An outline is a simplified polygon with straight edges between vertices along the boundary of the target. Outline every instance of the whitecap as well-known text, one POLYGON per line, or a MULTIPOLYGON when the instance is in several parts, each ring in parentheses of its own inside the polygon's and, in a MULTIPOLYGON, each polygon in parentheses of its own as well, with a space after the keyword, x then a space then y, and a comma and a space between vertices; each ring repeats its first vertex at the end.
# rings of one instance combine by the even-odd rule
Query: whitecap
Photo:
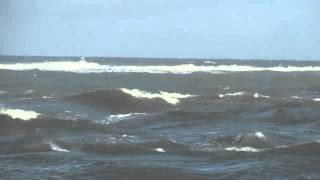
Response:
POLYGON ((315 98, 311 100, 314 100, 312 101, 320 102, 320 98, 315 98))
POLYGON ((228 148, 225 148, 225 150, 230 151, 247 152, 258 152, 262 151, 262 149, 258 149, 251 147, 226 147, 228 148))
POLYGON ((84 59, 78 61, 62 61, 40 62, 26 63, 4 64, 0 64, 0 69, 12 70, 16 70, 20 71, 25 70, 35 70, 35 69, 43 71, 61 71, 79 73, 95 73, 112 72, 149 73, 164 74, 162 73, 185 74, 190 74, 196 72, 214 73, 229 72, 248 72, 252 71, 257 72, 264 71, 287 72, 307 72, 320 71, 320 66, 285 66, 263 67, 244 65, 239 65, 235 64, 231 65, 198 65, 190 64, 168 65, 127 65, 113 65, 101 64, 93 62, 89 62, 84 59))
POLYGON ((296 96, 291 96, 292 99, 304 99, 302 97, 296 96))
POLYGON ((32 111, 28 111, 20 109, 11 109, 1 108, 0 110, 0 114, 4 114, 9 116, 14 119, 18 119, 25 120, 25 121, 37 118, 37 117, 42 114, 32 111))
POLYGON ((70 152, 66 149, 64 149, 60 147, 54 143, 53 142, 49 142, 50 148, 51 150, 59 152, 70 152))
POLYGON ((212 61, 204 61, 204 63, 209 64, 216 64, 216 62, 212 61))
MULTIPOLYGON (((146 113, 129 113, 127 114, 120 114, 110 115, 105 118, 102 122, 104 124, 113 124, 121 121, 130 119, 134 117, 143 116, 148 114, 146 113)), ((101 123, 101 121, 97 121, 97 123, 101 123)))
POLYGON ((266 139, 266 137, 262 132, 258 131, 253 134, 253 135, 261 139, 266 139))
POLYGON ((246 94, 246 92, 235 92, 237 93, 233 93, 219 94, 220 99, 221 98, 231 96, 241 96, 246 94))
POLYGON ((235 141, 237 141, 241 139, 241 138, 245 136, 246 137, 256 137, 263 140, 267 140, 266 136, 261 132, 259 131, 256 132, 247 134, 246 135, 240 134, 237 136, 235 141))
POLYGON ((265 98, 269 99, 271 97, 269 96, 260 94, 256 92, 257 93, 254 93, 253 97, 256 98, 265 98))
POLYGON ((148 99, 160 98, 169 103, 175 105, 179 103, 180 101, 179 99, 187 98, 191 97, 195 97, 195 95, 185 94, 176 93, 172 93, 161 91, 159 92, 161 93, 152 93, 144 91, 137 89, 130 89, 122 88, 121 91, 132 96, 137 98, 148 99))
POLYGON ((163 148, 159 147, 155 149, 155 151, 163 153, 166 152, 163 148))
POLYGON ((40 98, 45 99, 52 99, 54 97, 48 96, 43 96, 40 98))

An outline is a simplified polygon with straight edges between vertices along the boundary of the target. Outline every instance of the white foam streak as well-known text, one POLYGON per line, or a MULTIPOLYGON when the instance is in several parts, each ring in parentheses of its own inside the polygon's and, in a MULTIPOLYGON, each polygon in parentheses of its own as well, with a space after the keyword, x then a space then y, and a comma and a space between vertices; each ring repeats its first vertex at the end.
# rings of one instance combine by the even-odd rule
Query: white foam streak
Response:
MULTIPOLYGON (((145 113, 129 113, 127 114, 121 114, 111 115, 107 116, 105 120, 102 122, 105 124, 111 124, 119 122, 123 120, 125 120, 130 119, 134 117, 148 115, 145 113)), ((101 123, 100 121, 97 123, 101 123)))
POLYGON ((256 98, 265 98, 269 99, 270 97, 271 96, 262 95, 256 92, 257 93, 254 93, 253 97, 256 98))
POLYGON ((59 152, 70 152, 66 149, 64 149, 60 147, 52 142, 49 142, 50 148, 51 150, 59 152))
POLYGON ((320 98, 314 98, 313 101, 320 102, 320 98))
POLYGON ((220 99, 221 98, 231 96, 241 96, 247 94, 244 92, 235 92, 237 93, 233 93, 219 94, 220 99))
POLYGON ((226 147, 228 148, 225 148, 225 150, 230 151, 247 152, 258 152, 262 151, 261 149, 257 149, 252 147, 226 147))
POLYGON ((166 152, 163 148, 161 148, 159 147, 155 149, 155 151, 163 153, 166 152))
POLYGON ((194 97, 194 95, 187 94, 173 93, 166 92, 162 91, 159 92, 161 93, 152 93, 144 91, 138 89, 134 89, 130 90, 130 89, 123 88, 120 90, 127 94, 129 94, 137 98, 148 99, 160 98, 169 103, 175 105, 179 103, 180 101, 179 99, 194 97))
POLYGON ((42 114, 32 111, 27 111, 19 109, 9 109, 1 108, 0 110, 0 114, 4 114, 9 116, 14 119, 18 119, 25 120, 25 121, 30 120, 36 118, 40 115, 42 114))
POLYGON ((296 96, 291 96, 292 99, 304 99, 302 97, 296 96))
POLYGON ((191 64, 169 65, 151 65, 147 66, 125 65, 105 65, 97 63, 92 62, 88 62, 83 59, 79 61, 63 61, 41 62, 27 63, 5 64, 0 64, 0 69, 15 70, 21 71, 24 70, 32 70, 37 69, 43 71, 62 71, 78 73, 91 73, 114 72, 124 72, 147 73, 163 73, 184 74, 188 74, 196 72, 216 73, 227 72, 237 72, 260 71, 292 72, 316 71, 320 71, 320 66, 288 66, 262 67, 242 65, 197 65, 191 64))

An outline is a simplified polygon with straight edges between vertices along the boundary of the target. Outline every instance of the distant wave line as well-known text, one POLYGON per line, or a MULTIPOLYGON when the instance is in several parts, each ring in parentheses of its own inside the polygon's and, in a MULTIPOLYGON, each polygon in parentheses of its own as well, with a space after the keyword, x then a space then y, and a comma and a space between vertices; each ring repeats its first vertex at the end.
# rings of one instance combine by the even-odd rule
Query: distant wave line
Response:
POLYGON ((168 73, 175 74, 189 74, 197 72, 208 73, 238 72, 260 72, 264 71, 283 72, 309 72, 320 71, 320 66, 281 66, 263 67, 244 65, 239 65, 235 64, 231 65, 200 65, 190 64, 168 65, 115 65, 101 64, 93 62, 89 62, 85 60, 81 60, 77 61, 60 61, 40 62, 26 63, 4 64, 0 64, 0 69, 5 70, 11 70, 24 71, 29 70, 52 71, 57 71, 79 73, 141 73, 164 74, 168 73))

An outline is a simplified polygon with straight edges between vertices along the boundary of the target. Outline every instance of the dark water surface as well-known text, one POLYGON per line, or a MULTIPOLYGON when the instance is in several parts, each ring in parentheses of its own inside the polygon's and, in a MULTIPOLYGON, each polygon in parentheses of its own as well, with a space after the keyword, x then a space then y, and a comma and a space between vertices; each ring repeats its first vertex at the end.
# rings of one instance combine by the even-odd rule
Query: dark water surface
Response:
POLYGON ((276 61, 204 60, 182 59, 177 60, 114 58, 88 58, 79 62, 79 58, 20 57, 0 57, 0 179, 107 179, 122 180, 189 179, 320 179, 320 64, 316 62, 276 61))

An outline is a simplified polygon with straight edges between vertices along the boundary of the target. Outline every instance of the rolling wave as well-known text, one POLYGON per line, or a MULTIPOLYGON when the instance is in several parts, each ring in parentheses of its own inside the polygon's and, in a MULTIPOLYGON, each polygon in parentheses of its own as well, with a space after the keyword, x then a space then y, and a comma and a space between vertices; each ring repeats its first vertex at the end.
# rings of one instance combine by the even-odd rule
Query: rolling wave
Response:
POLYGON ((305 72, 320 71, 320 66, 283 66, 263 67, 244 65, 239 65, 235 64, 231 65, 198 65, 190 64, 168 65, 138 65, 109 65, 101 64, 93 62, 89 62, 85 60, 78 61, 62 61, 40 62, 26 63, 4 64, 0 64, 0 69, 9 70, 15 70, 19 71, 28 70, 53 71, 60 71, 78 73, 109 73, 113 72, 118 73, 147 73, 162 74, 166 73, 179 74, 189 74, 197 72, 211 73, 232 72, 251 72, 249 71, 258 72, 264 71, 285 72, 305 72))
POLYGON ((165 110, 179 103, 181 98, 182 99, 194 96, 188 94, 172 93, 162 91, 158 94, 159 93, 152 93, 136 89, 131 90, 123 88, 121 89, 99 90, 70 96, 63 99, 67 100, 80 103, 93 107, 98 108, 109 111, 113 113, 120 114, 131 113, 136 112, 134 113, 156 112, 165 110))

